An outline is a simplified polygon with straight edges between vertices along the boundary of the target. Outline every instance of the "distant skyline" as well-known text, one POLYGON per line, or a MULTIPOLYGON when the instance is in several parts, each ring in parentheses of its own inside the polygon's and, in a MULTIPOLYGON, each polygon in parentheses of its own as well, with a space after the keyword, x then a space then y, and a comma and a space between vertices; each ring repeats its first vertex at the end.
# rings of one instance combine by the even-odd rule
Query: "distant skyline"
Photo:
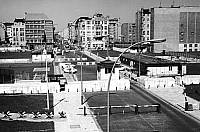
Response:
POLYGON ((32 13, 45 13, 49 18, 53 20, 57 31, 60 31, 67 27, 67 23, 71 21, 73 22, 73 21, 81 16, 87 16, 91 17, 96 13, 101 13, 105 16, 110 16, 110 18, 120 18, 121 23, 129 22, 127 23, 135 22, 135 15, 136 11, 142 8, 147 8, 158 7, 161 1, 161 3, 163 7, 170 6, 172 5, 174 1, 174 6, 183 6, 181 5, 190 6, 200 6, 200 0, 4 0, 0 0, 0 21, 3 22, 13 22, 15 18, 23 18, 25 13, 25 12, 32 13))

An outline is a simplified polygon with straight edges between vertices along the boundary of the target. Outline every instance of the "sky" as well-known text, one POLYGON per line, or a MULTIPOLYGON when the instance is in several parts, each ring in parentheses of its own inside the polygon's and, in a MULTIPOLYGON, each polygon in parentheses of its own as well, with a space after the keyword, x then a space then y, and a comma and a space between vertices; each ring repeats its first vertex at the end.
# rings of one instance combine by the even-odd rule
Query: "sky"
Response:
POLYGON ((91 17, 96 13, 101 13, 105 16, 110 16, 110 18, 120 18, 121 23, 129 22, 127 23, 135 22, 135 12, 142 8, 147 8, 158 7, 161 2, 162 6, 171 6, 173 3, 173 1, 175 6, 183 5, 188 6, 200 6, 200 0, 4 0, 0 0, 0 22, 13 22, 15 18, 23 18, 25 13, 25 12, 32 13, 45 13, 49 18, 53 20, 57 31, 60 31, 67 27, 67 23, 71 21, 72 22, 78 18, 82 16, 87 16, 91 17))

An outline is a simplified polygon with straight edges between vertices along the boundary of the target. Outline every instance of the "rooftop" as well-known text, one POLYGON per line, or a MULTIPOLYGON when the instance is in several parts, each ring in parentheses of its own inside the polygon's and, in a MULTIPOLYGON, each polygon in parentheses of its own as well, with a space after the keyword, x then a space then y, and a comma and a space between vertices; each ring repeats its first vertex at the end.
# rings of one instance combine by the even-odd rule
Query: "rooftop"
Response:
MULTIPOLYGON (((176 64, 177 64, 180 62, 176 62, 169 60, 155 57, 142 54, 140 54, 140 58, 140 62, 146 64, 170 64, 168 63, 173 64, 171 63, 176 64)), ((137 54, 130 53, 126 53, 126 54, 121 55, 126 58, 130 58, 128 59, 139 61, 139 55, 137 54)))
POLYGON ((23 18, 15 18, 14 22, 25 22, 25 19, 23 18))
POLYGON ((26 13, 25 15, 25 19, 28 20, 49 20, 49 18, 47 17, 48 16, 43 13, 26 13))

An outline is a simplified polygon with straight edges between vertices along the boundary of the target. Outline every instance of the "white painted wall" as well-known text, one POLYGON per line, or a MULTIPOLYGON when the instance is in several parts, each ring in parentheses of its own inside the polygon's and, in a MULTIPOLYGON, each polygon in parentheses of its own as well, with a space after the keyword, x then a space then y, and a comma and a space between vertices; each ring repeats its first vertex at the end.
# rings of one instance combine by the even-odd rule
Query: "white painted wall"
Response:
POLYGON ((174 79, 176 79, 177 84, 183 85, 184 84, 188 85, 191 84, 199 84, 200 82, 200 75, 183 75, 185 76, 180 77, 182 76, 178 76, 174 79))
POLYGON ((178 66, 172 66, 172 68, 170 71, 169 68, 170 70, 169 66, 165 66, 167 67, 148 67, 147 70, 148 70, 147 75, 150 76, 158 76, 173 75, 177 75, 178 73, 178 66))
POLYGON ((46 55, 32 55, 32 61, 35 62, 39 62, 43 61, 41 62, 46 61, 46 58, 48 62, 49 62, 53 61, 53 57, 52 59, 50 54, 46 55))
POLYGON ((155 88, 162 87, 168 87, 175 86, 175 79, 171 77, 164 77, 160 78, 154 77, 148 78, 150 77, 143 77, 142 79, 142 76, 139 80, 140 83, 143 84, 144 87, 146 88, 150 88, 154 87, 152 88, 157 87, 155 88))
MULTIPOLYGON (((105 68, 101 68, 100 72, 97 71, 97 79, 100 80, 108 80, 110 75, 110 73, 105 74, 107 73, 105 73, 105 68)), ((120 77, 119 73, 119 70, 122 68, 115 68, 115 71, 112 75, 112 79, 119 80, 119 75, 120 77)))
MULTIPOLYGON (((108 80, 97 80, 93 81, 83 81, 83 92, 87 92, 102 91, 107 91, 108 84, 108 80)), ((118 80, 112 79, 110 85, 110 91, 121 90, 130 90, 130 81, 128 79, 124 79, 118 80)), ((69 82, 69 83, 65 85, 65 91, 68 92, 80 92, 81 90, 81 82, 79 81, 75 82, 69 82)))
POLYGON ((10 84, 0 84, 0 93, 32 93, 30 92, 35 93, 46 93, 47 91, 47 86, 48 88, 50 93, 54 93, 59 92, 60 88, 60 87, 58 82, 49 82, 48 84, 46 83, 42 83, 37 81, 31 80, 26 80, 26 81, 18 83, 10 84))

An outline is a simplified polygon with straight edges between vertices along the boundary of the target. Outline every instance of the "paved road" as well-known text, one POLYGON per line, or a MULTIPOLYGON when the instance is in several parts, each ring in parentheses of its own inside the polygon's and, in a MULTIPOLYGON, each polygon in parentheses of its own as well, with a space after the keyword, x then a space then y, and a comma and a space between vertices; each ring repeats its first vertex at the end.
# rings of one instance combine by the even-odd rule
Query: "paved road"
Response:
MULTIPOLYGON (((134 81, 131 86, 132 88, 133 89, 140 94, 145 98, 149 100, 155 100, 159 102, 161 105, 163 113, 164 112, 171 118, 177 122, 177 123, 182 125, 185 129, 184 130, 189 132, 190 131, 196 131, 200 130, 200 120, 196 119, 179 109, 169 102, 165 100, 164 100, 160 97, 155 94, 152 93, 144 89, 139 87, 136 82, 135 84, 134 81)), ((169 93, 165 92, 165 96, 166 95, 169 97, 171 96, 166 94, 168 94, 169 93)), ((170 97, 173 98, 175 97, 170 97)))
MULTIPOLYGON (((55 125, 55 131, 58 132, 96 132, 100 132, 102 131, 98 125, 93 117, 94 116, 89 115, 85 116, 83 114, 83 109, 79 109, 82 107, 80 101, 80 92, 63 93, 55 93, 54 96, 54 102, 58 102, 63 99, 65 99, 54 108, 54 112, 55 114, 59 112, 63 111, 66 113, 67 117, 62 120, 56 120, 54 121, 55 125)), ((89 111, 86 112, 89 113, 89 111)))

